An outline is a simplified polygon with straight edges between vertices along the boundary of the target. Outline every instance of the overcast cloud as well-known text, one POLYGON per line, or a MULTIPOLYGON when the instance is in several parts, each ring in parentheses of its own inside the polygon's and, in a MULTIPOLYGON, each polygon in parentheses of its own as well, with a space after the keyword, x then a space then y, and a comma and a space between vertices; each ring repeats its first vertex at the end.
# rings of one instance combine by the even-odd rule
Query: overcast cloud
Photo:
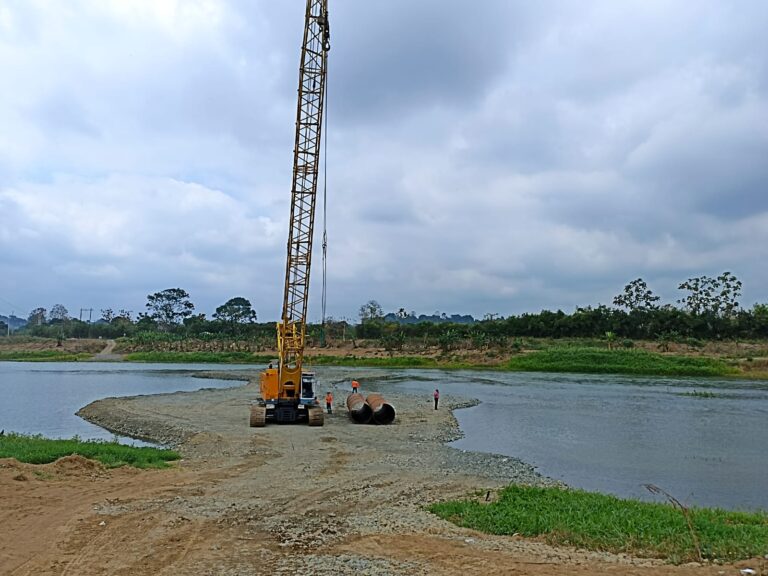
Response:
MULTIPOLYGON (((744 282, 743 306, 768 301, 768 4, 762 0, 526 2, 489 0, 473 4, 449 0, 330 0, 333 51, 330 56, 328 170, 328 313, 355 319, 359 305, 373 297, 387 310, 505 315, 610 302, 628 281, 640 276, 668 303, 679 297, 675 286, 687 277, 731 271, 744 282)), ((232 296, 249 297, 263 321, 280 315, 288 218, 298 57, 303 26, 304 1, 242 0, 0 0, 0 313, 26 316, 32 308, 62 303, 76 316, 80 308, 143 310, 147 294, 170 287, 186 288, 200 312, 209 313, 232 296)), ((320 318, 320 241, 316 245, 310 318, 320 318)))

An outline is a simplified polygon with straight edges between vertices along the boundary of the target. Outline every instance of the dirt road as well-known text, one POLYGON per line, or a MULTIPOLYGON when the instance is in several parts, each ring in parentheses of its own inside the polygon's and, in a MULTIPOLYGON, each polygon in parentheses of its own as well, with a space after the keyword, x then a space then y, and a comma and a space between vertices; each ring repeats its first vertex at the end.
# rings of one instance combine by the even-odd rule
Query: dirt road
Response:
MULTIPOLYGON (((114 430, 178 444, 185 458, 176 468, 163 471, 109 470, 76 456, 46 467, 25 465, 10 460, 0 461, 0 575, 250 575, 257 574, 358 575, 585 574, 668 575, 739 574, 734 566, 664 566, 657 562, 553 548, 535 541, 485 535, 458 528, 424 511, 429 502, 496 488, 511 481, 548 484, 529 467, 513 459, 465 453, 442 444, 457 433, 450 409, 464 401, 445 397, 439 411, 433 410, 431 399, 386 394, 399 410, 395 425, 384 427, 352 425, 340 407, 323 428, 273 425, 263 429, 247 428, 248 406, 257 392, 253 384, 238 388, 98 401, 82 411, 84 416, 114 430)), ((344 393, 338 388, 336 398, 343 401, 344 393)))

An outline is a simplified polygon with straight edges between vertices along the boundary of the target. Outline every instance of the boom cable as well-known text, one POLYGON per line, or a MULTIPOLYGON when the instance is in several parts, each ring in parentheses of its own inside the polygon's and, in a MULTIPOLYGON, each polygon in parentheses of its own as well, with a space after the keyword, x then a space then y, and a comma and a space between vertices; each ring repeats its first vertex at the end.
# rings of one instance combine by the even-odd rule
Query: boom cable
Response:
POLYGON ((321 302, 322 316, 322 324, 325 330, 326 318, 327 290, 327 190, 328 147, 328 73, 326 68, 326 79, 324 85, 324 93, 325 110, 323 135, 324 139, 324 144, 323 161, 324 165, 323 184, 323 228, 322 251, 322 298, 321 302))

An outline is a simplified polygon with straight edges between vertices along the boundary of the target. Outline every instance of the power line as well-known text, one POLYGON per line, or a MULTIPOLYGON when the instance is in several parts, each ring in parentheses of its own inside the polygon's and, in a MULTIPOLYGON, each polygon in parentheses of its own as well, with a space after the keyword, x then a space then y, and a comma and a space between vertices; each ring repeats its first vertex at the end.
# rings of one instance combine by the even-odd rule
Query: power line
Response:
POLYGON ((4 302, 5 304, 9 306, 9 309, 14 310, 18 309, 23 311, 24 307, 12 302, 1 296, 0 297, 0 301, 4 302))

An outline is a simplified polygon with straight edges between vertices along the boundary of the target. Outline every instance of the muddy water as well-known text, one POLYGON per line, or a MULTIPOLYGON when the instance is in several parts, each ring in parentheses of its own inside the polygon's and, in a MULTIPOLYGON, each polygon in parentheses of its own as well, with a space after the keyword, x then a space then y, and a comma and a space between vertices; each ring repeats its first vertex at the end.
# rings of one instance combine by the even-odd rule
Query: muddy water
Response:
MULTIPOLYGON (((236 386, 242 383, 235 380, 200 379, 193 376, 196 372, 214 369, 218 372, 248 368, 240 366, 124 364, 110 363, 32 363, 0 362, 0 430, 29 434, 39 434, 53 438, 67 438, 77 435, 84 439, 113 439, 113 434, 76 416, 77 410, 95 400, 102 398, 236 386)), ((126 443, 140 445, 144 443, 129 439, 119 439, 126 443)))
POLYGON ((408 371, 388 374, 382 382, 397 382, 400 388, 429 395, 437 386, 442 393, 479 398, 481 404, 455 413, 465 437, 453 444, 456 448, 512 455, 538 467, 539 472, 575 487, 656 501, 643 485, 654 484, 688 505, 768 510, 768 382, 698 379, 641 378, 548 374, 408 371))

